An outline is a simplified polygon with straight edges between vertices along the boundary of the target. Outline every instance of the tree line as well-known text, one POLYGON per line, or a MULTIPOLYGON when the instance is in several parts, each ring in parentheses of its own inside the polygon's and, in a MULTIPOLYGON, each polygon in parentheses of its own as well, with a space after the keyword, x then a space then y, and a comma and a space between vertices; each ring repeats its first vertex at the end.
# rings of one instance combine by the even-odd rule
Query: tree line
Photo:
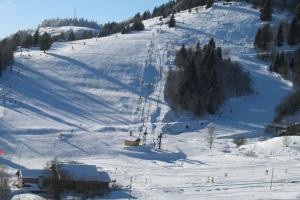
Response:
MULTIPOLYGON (((299 2, 299 0, 272 0, 271 2, 273 7, 275 8, 282 9, 289 9, 293 10, 299 2)), ((253 7, 256 8, 260 9, 263 8, 266 2, 265 0, 236 0, 234 1, 239 1, 246 2, 252 4, 253 7)))
POLYGON ((177 51, 175 59, 176 68, 169 71, 166 85, 167 91, 167 95, 170 100, 172 109, 180 109, 187 110, 199 116, 205 113, 216 114, 224 101, 231 97, 251 94, 253 92, 252 85, 252 81, 248 73, 243 71, 239 63, 231 61, 230 59, 224 59, 222 55, 222 50, 220 47, 216 47, 214 39, 211 39, 208 44, 201 48, 199 41, 195 48, 186 48, 184 44, 179 51, 177 51))
MULTIPOLYGON (((294 84, 295 91, 290 95, 284 99, 276 109, 276 115, 273 122, 279 122, 286 116, 295 114, 300 108, 300 48, 292 53, 287 53, 283 51, 278 51, 278 48, 282 47, 285 45, 294 46, 299 45, 300 41, 300 0, 296 0, 294 1, 289 1, 289 5, 293 5, 293 8, 289 7, 293 12, 291 19, 287 22, 282 21, 278 26, 272 26, 268 23, 259 28, 256 34, 255 38, 254 45, 260 57, 265 58, 271 58, 272 62, 269 69, 271 71, 293 80, 294 84), (261 51, 264 53, 260 55, 261 51)), ((261 12, 261 20, 268 21, 272 19, 272 7, 276 1, 267 0, 260 2, 262 7, 261 12)), ((255 1, 253 2, 260 3, 255 1)))
MULTIPOLYGON (((116 23, 118 22, 110 22, 103 25, 99 34, 100 37, 102 37, 113 34, 118 33, 124 33, 122 34, 128 33, 132 31, 139 31, 144 30, 144 26, 142 22, 144 20, 145 20, 156 17, 166 18, 167 17, 183 10, 186 10, 191 9, 198 6, 202 6, 206 5, 207 8, 209 8, 213 5, 214 1, 214 0, 173 0, 154 8, 152 12, 148 10, 142 13, 143 14, 139 13, 135 14, 135 16, 128 20, 122 22, 116 23)), ((174 27, 176 25, 174 25, 170 27, 174 27)))
POLYGON ((278 26, 271 26, 269 23, 265 24, 257 30, 254 41, 254 46, 257 51, 259 57, 263 58, 263 59, 272 57, 273 63, 269 70, 277 72, 281 74, 286 74, 287 70, 282 68, 285 64, 284 57, 283 53, 279 52, 276 54, 277 48, 281 47, 285 45, 294 46, 300 44, 300 1, 294 10, 294 14, 292 18, 289 22, 282 21, 278 26))
POLYGON ((5 70, 8 66, 13 64, 14 55, 14 51, 19 47, 27 49, 33 47, 39 47, 42 51, 46 52, 51 46, 53 42, 62 41, 74 41, 80 39, 88 39, 94 37, 94 33, 90 31, 84 31, 81 37, 76 37, 75 33, 71 30, 67 37, 65 33, 62 33, 51 37, 51 35, 45 32, 41 35, 38 28, 32 35, 32 31, 20 31, 0 41, 0 75, 2 75, 3 70, 5 70))
POLYGON ((299 109, 300 111, 300 47, 293 55, 291 59, 290 63, 287 63, 287 59, 285 55, 282 53, 276 59, 274 65, 273 63, 273 68, 279 67, 280 71, 277 73, 287 73, 289 72, 293 74, 294 79, 293 79, 295 91, 290 95, 284 99, 276 109, 276 115, 274 119, 275 122, 279 122, 286 116, 295 114, 299 109))
POLYGON ((40 27, 55 27, 70 26, 74 26, 91 28, 100 30, 101 26, 97 22, 88 20, 81 18, 65 18, 63 19, 58 18, 54 19, 48 19, 43 21, 39 26, 40 27))

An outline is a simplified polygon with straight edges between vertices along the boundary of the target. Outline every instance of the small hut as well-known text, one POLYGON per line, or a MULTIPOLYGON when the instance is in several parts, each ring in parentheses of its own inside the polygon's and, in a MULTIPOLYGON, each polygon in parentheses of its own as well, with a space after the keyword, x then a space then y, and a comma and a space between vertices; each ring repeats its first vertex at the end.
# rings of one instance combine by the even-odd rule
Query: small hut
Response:
POLYGON ((139 146, 141 141, 142 140, 138 137, 132 136, 129 137, 124 140, 125 147, 126 146, 139 146))

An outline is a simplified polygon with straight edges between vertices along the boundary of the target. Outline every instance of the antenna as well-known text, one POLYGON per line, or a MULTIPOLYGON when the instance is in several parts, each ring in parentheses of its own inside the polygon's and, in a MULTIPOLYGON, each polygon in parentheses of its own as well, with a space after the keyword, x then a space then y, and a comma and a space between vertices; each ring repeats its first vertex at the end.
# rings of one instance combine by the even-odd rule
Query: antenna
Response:
POLYGON ((78 18, 77 17, 77 10, 78 9, 74 8, 74 19, 78 18))

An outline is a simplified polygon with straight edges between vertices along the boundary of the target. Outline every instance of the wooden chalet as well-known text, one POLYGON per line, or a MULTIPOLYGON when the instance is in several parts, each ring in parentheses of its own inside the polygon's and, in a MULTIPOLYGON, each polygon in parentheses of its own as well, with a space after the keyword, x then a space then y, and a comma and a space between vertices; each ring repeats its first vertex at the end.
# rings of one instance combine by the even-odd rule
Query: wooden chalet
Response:
POLYGON ((267 132, 275 133, 279 135, 299 135, 300 137, 300 122, 294 123, 282 122, 284 123, 274 123, 267 126, 266 129, 267 132))
POLYGON ((54 180, 59 182, 62 190, 85 191, 99 191, 103 192, 108 191, 111 180, 107 172, 100 170, 94 165, 90 165, 75 163, 55 163, 55 161, 50 169, 23 169, 19 170, 16 174, 18 177, 18 187, 24 187, 29 184, 38 185, 40 189, 50 187, 54 180))
POLYGON ((67 164, 58 164, 57 166, 57 170, 58 178, 63 188, 63 189, 70 190, 84 191, 89 190, 104 190, 104 191, 109 189, 109 184, 111 181, 109 176, 106 172, 102 171, 98 171, 96 166, 94 165, 75 164, 71 164, 65 163, 67 164))

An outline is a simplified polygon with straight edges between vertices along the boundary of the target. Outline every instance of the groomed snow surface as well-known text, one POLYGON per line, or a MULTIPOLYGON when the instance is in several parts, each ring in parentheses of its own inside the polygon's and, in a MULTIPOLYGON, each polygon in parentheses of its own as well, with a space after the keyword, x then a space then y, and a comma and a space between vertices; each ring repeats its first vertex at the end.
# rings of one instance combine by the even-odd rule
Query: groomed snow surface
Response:
MULTIPOLYGON (((274 118, 274 110, 281 100, 292 91, 292 84, 267 71, 269 63, 258 60, 252 45, 257 28, 263 23, 259 19, 259 12, 250 8, 247 4, 235 3, 231 6, 217 4, 207 10, 201 6, 198 11, 176 13, 177 27, 170 29, 157 18, 145 21, 146 31, 124 35, 118 34, 103 38, 53 44, 51 50, 46 54, 34 49, 15 53, 15 66, 1 78, 1 148, 6 150, 7 154, 0 158, 0 163, 7 165, 11 174, 22 168, 43 168, 46 162, 57 158, 62 161, 74 161, 96 165, 110 172, 111 178, 116 180, 123 189, 112 191, 103 199, 128 199, 130 194, 128 187, 132 176, 132 187, 131 198, 136 199, 280 199, 300 199, 300 175, 299 148, 300 140, 297 136, 288 138, 288 146, 283 138, 274 138, 264 132, 264 127, 274 118), (217 46, 222 46, 224 54, 238 60, 251 75, 256 93, 250 96, 230 99, 222 108, 219 115, 197 118, 182 112, 176 113, 171 111, 164 96, 164 88, 167 71, 173 67, 175 49, 179 49, 182 44, 193 45, 199 40, 203 46, 211 37, 215 37, 217 46), (124 147, 124 138, 128 137, 130 130, 137 136, 147 128, 147 146, 135 147, 124 147), (207 141, 207 126, 210 122, 215 125, 216 139, 211 150, 207 141), (239 148, 231 142, 235 137, 246 136, 248 144, 239 148), (152 147, 153 142, 161 132, 165 133, 162 139, 162 151, 152 147), (270 185, 272 167, 275 170, 272 191, 270 185)), ((42 199, 38 195, 24 194, 18 190, 13 190, 14 199, 42 199)), ((275 15, 272 23, 277 23, 286 17, 284 13, 275 15)))

